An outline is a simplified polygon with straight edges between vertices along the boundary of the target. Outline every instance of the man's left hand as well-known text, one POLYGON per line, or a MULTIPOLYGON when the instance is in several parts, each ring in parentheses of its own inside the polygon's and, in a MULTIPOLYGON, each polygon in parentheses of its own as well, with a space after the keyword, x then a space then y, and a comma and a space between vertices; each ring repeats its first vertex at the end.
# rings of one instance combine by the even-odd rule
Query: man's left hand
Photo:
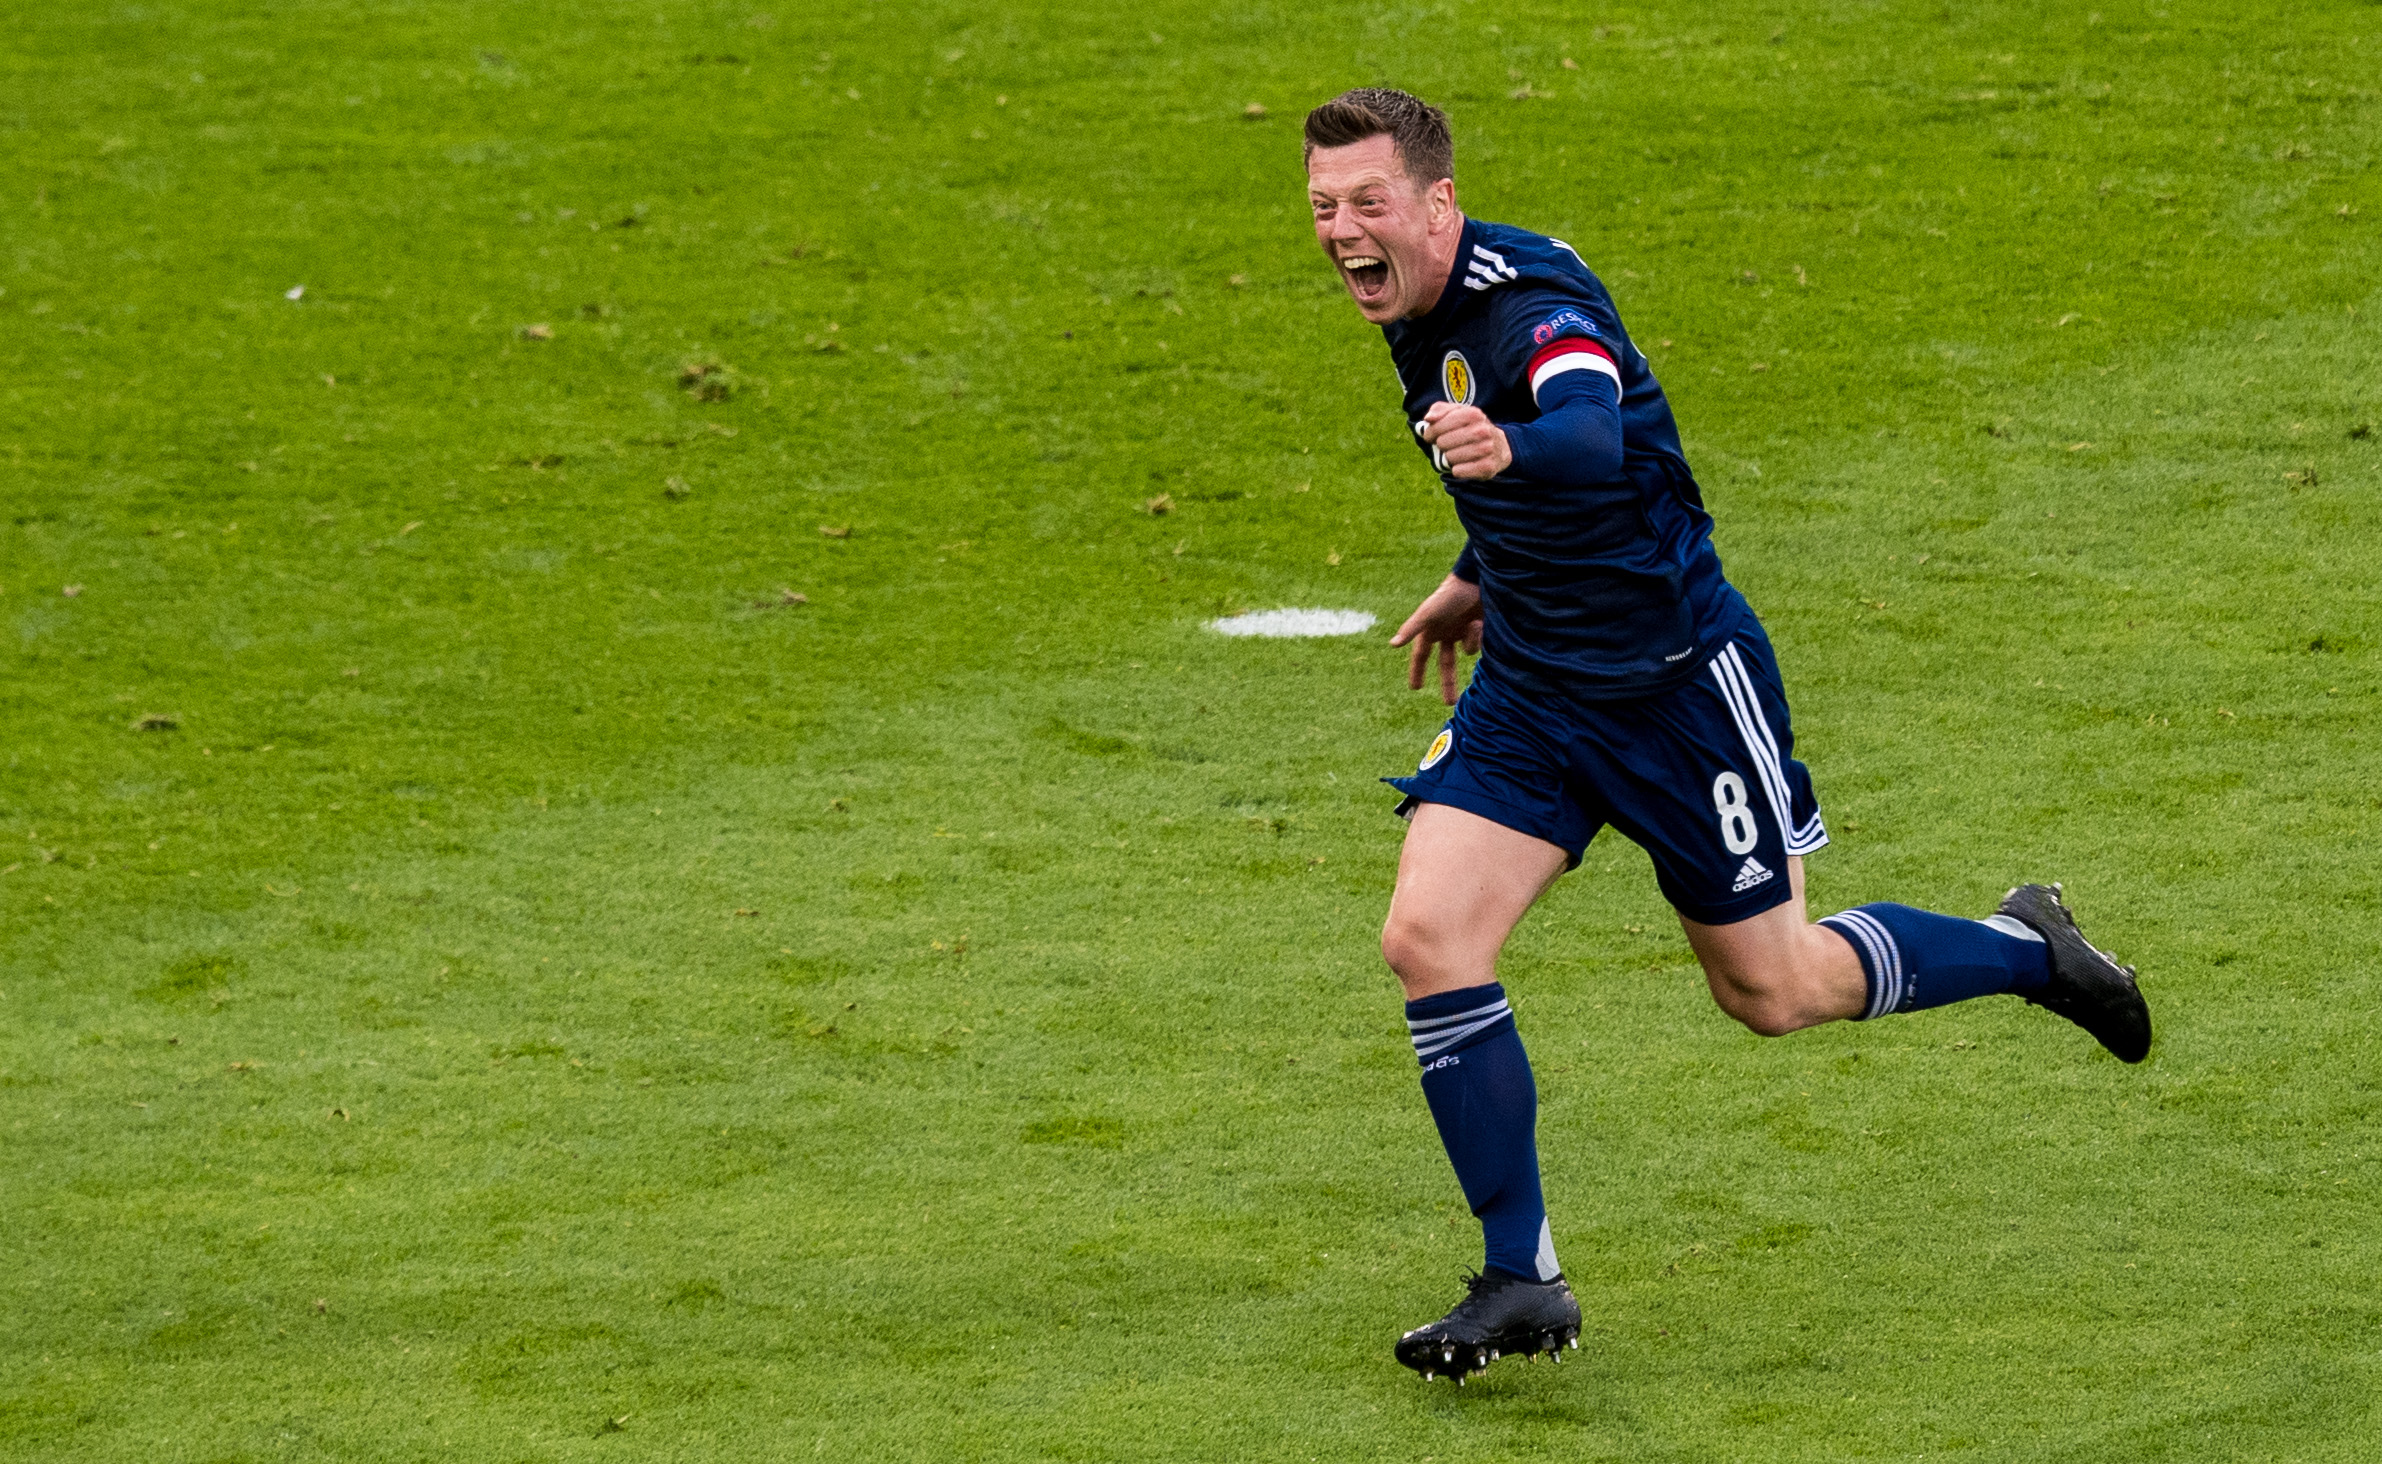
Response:
POLYGON ((1503 472, 1512 464, 1512 452, 1505 433, 1476 407, 1443 401, 1434 403, 1426 412, 1422 440, 1439 451, 1453 477, 1469 480, 1487 480, 1503 472))

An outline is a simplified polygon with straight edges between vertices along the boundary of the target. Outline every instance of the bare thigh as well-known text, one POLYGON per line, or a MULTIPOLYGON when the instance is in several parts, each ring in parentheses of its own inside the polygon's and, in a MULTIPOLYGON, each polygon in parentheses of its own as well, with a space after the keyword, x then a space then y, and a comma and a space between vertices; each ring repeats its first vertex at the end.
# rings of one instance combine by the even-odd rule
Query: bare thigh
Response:
POLYGON ((1383 934, 1383 953, 1411 999, 1495 981, 1495 961, 1508 936, 1539 896, 1565 871, 1568 857, 1562 848, 1451 806, 1426 803, 1415 809, 1401 854, 1396 886, 1383 934))

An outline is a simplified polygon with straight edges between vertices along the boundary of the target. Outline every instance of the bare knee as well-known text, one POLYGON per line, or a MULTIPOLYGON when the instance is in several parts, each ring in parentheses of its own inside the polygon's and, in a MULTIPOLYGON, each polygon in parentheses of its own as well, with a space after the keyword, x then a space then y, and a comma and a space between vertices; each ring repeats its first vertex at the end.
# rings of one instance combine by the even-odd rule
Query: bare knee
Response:
POLYGON ((1442 943, 1424 922, 1406 917, 1393 910, 1383 929, 1381 940, 1381 951, 1386 962, 1402 982, 1410 986, 1429 979, 1436 964, 1435 955, 1442 943))
POLYGON ((1381 934, 1382 955, 1411 998, 1494 980, 1489 962, 1472 959, 1463 932, 1440 921, 1406 915, 1393 908, 1381 934))
POLYGON ((1757 1035, 1765 1037, 1782 1036, 1829 1019, 1814 1013, 1810 983, 1793 967, 1707 972, 1713 997, 1724 1012, 1757 1035))
POLYGON ((1757 1035, 1765 1037, 1783 1036, 1809 1025, 1795 1005, 1769 992, 1747 992, 1740 988, 1715 987, 1715 997, 1722 1010, 1757 1035))
POLYGON ((1777 1036, 1860 1014, 1867 998, 1860 960, 1845 939, 1825 927, 1802 923, 1799 908, 1784 907, 1736 925, 1716 927, 1687 924, 1688 935, 1706 972, 1716 1003, 1730 1016, 1760 1036, 1777 1036))

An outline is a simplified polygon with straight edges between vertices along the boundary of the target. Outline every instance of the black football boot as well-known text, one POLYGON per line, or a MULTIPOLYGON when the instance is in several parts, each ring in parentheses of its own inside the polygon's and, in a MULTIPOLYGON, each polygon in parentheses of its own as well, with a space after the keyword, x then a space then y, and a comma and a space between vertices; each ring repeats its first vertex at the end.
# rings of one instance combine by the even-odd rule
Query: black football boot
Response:
POLYGON ((1559 1361, 1561 1348, 1576 1347, 1582 1317, 1576 1300, 1561 1275, 1543 1284, 1500 1273, 1476 1273, 1467 1278, 1468 1295, 1441 1320, 1405 1333, 1395 1347, 1397 1360, 1429 1381, 1440 1375, 1452 1376, 1459 1385, 1503 1355, 1519 1354, 1529 1359, 1542 1350, 1559 1361))
POLYGON ((2049 946, 2050 982, 2045 989, 2023 998, 2081 1026, 2122 1062, 2137 1063, 2145 1059, 2153 1039, 2149 1010, 2137 984, 2134 967, 2123 966, 2084 940, 2068 907, 2063 904, 2060 885, 2025 884, 2010 891, 1996 912, 2014 918, 2042 936, 2049 946))

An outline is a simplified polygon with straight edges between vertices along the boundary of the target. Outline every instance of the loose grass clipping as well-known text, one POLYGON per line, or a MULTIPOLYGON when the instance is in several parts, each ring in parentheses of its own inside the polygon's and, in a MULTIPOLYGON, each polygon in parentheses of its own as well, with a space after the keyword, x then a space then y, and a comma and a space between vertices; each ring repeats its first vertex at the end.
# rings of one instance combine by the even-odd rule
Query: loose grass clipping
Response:
POLYGON ((734 390, 733 371, 719 361, 690 361, 682 364, 678 374, 679 385, 694 399, 705 402, 716 402, 728 400, 734 390))

